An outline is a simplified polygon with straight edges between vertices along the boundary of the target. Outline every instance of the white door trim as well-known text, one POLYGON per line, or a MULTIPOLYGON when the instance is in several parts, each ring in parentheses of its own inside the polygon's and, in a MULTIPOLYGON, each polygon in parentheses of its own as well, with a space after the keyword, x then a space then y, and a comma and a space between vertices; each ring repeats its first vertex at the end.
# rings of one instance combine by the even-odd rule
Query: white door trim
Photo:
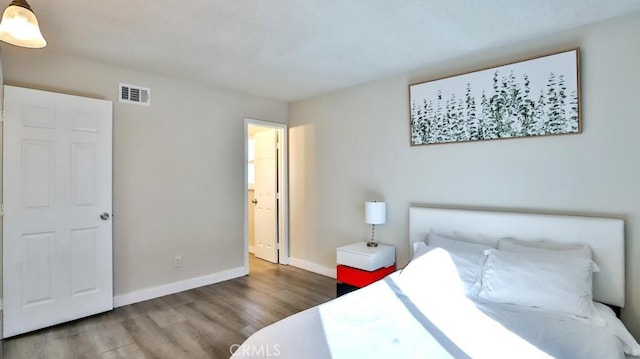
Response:
POLYGON ((244 170, 244 238, 244 268, 248 271, 248 187, 247 165, 248 161, 248 127, 251 125, 270 127, 280 130, 281 137, 278 144, 279 155, 278 162, 278 184, 279 192, 278 221, 279 263, 289 265, 289 226, 288 173, 288 125, 280 123, 247 118, 244 118, 244 162, 243 166, 244 170))

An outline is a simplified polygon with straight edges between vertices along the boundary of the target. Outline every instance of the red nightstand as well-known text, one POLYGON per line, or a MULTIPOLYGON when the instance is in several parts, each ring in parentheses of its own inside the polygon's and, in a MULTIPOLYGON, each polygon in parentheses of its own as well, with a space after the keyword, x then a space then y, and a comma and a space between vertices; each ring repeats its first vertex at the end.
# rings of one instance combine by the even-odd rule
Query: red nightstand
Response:
POLYGON ((395 248, 387 245, 379 245, 376 247, 367 247, 365 242, 360 242, 337 248, 337 295, 339 296, 354 290, 368 285, 383 278, 396 270, 395 261, 395 248))

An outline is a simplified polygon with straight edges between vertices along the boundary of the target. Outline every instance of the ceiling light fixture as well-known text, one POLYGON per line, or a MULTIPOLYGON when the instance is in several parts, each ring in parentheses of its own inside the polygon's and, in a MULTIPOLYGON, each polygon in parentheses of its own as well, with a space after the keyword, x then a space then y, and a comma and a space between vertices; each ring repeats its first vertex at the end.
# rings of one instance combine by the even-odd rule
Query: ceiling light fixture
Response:
POLYGON ((24 0, 13 0, 4 11, 0 24, 0 40, 16 46, 31 48, 42 48, 46 46, 46 41, 42 35, 39 28, 38 21, 29 4, 24 0))

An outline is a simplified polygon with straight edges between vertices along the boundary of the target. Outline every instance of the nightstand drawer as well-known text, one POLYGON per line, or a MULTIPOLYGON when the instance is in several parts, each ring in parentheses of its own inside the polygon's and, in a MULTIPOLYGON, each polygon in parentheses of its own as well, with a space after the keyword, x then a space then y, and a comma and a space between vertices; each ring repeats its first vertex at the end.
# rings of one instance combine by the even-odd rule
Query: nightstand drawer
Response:
POLYGON ((381 279, 392 273, 397 269, 394 263, 391 266, 373 271, 366 271, 343 265, 337 265, 337 281, 343 283, 349 284, 358 287, 363 287, 381 279))

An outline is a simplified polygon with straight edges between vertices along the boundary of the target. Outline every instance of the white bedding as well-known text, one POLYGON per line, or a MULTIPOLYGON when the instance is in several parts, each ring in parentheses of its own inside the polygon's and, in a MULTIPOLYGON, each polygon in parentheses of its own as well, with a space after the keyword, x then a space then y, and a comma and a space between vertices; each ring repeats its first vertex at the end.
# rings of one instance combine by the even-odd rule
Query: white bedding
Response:
POLYGON ((281 358, 477 358, 624 358, 626 349, 629 354, 638 350, 637 344, 615 325, 617 320, 606 307, 596 306, 598 314, 606 320, 593 321, 551 312, 490 303, 479 304, 467 298, 470 278, 469 273, 477 273, 479 264, 475 254, 453 254, 439 249, 430 251, 411 262, 405 269, 367 287, 285 319, 257 332, 237 349, 232 358, 276 357, 281 358))

